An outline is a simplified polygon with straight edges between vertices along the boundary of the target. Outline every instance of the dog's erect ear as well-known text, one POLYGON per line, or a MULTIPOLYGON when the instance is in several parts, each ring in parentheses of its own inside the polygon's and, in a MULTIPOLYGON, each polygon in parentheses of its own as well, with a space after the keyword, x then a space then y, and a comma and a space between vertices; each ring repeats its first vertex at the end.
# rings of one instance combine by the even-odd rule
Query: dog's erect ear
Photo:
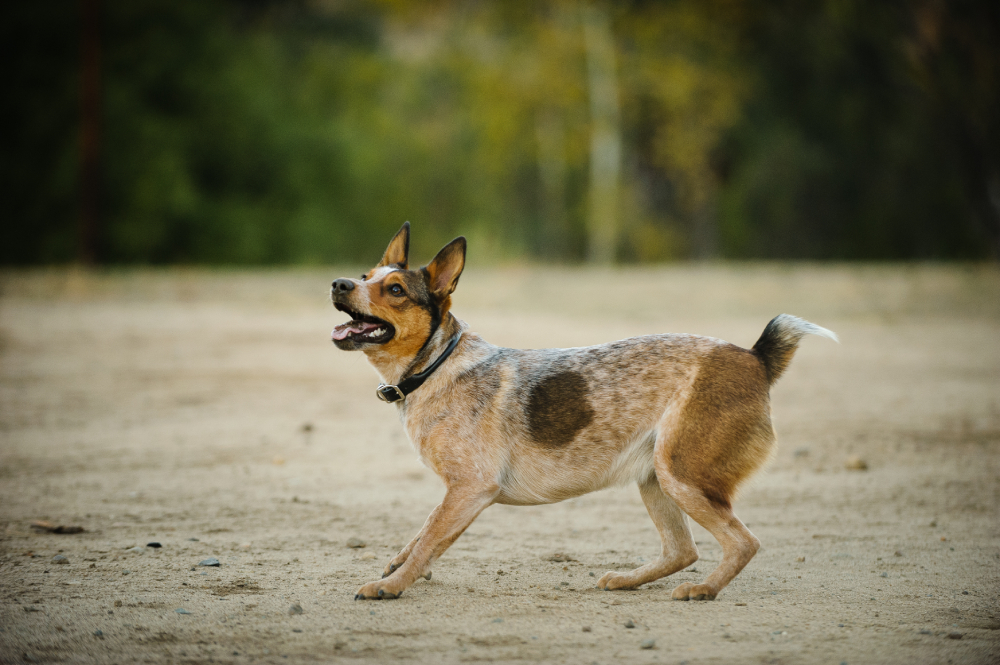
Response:
POLYGON ((464 267, 466 248, 466 241, 465 237, 460 236, 441 249, 435 257, 423 270, 426 274, 428 279, 428 288, 432 295, 441 300, 450 295, 455 289, 464 267))
POLYGON ((390 242, 380 262, 376 267, 382 267, 396 265, 405 270, 408 266, 408 256, 410 232, 410 225, 407 220, 390 242))

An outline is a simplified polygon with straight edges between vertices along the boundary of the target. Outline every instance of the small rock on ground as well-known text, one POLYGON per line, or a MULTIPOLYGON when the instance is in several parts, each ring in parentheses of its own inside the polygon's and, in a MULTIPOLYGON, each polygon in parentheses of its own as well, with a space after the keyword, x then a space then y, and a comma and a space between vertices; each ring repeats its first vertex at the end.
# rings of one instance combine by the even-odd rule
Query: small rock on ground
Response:
POLYGON ((51 561, 56 564, 68 564, 70 559, 60 554, 53 557, 51 561))
POLYGON ((952 632, 947 635, 948 639, 962 639, 963 635, 962 633, 958 632, 952 632))
POLYGON ((868 466, 866 462, 858 456, 852 456, 847 459, 845 466, 846 470, 854 470, 859 471, 868 469, 868 466))
POLYGON ((221 565, 218 559, 213 557, 211 557, 201 561, 198 565, 201 566, 214 567, 218 567, 221 565))
POLYGON ((304 610, 299 603, 294 603, 289 607, 288 614, 293 615, 303 614, 304 610))
POLYGON ((642 649, 653 649, 655 646, 655 640, 651 639, 643 641, 640 645, 642 649))
POLYGON ((366 542, 356 537, 352 537, 347 540, 346 546, 350 548, 362 548, 366 547, 366 542))
POLYGON ((556 552, 545 557, 545 560, 553 562, 570 562, 577 560, 567 553, 561 552, 556 552))
POLYGON ((624 624, 624 625, 627 629, 631 629, 635 628, 635 624, 633 620, 629 619, 624 624))

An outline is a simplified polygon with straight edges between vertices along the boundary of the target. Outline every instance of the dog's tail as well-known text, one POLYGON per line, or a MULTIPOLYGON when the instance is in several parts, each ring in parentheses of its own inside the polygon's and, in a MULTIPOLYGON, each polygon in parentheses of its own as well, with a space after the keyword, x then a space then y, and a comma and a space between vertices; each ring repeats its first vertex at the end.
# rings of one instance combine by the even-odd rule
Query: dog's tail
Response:
POLYGON ((792 315, 780 314, 770 321, 751 350, 762 362, 766 370, 769 384, 773 384, 786 370, 801 339, 809 333, 829 338, 839 343, 837 335, 831 331, 792 315))

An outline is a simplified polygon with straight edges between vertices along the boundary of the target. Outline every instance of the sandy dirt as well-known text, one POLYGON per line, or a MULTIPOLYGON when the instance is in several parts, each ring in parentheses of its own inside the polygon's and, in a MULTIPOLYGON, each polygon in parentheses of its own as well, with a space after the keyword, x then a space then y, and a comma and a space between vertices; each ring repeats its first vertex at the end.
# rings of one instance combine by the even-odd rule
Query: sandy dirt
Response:
POLYGON ((377 577, 390 557, 413 536, 442 495, 443 484, 417 460, 391 408, 373 396, 377 379, 362 355, 336 351, 328 331, 344 319, 326 300, 329 281, 357 269, 278 272, 146 271, 94 274, 63 270, 0 275, 0 662, 203 663, 381 662, 734 663, 997 663, 1000 652, 1000 273, 992 267, 842 267, 745 265, 604 271, 514 268, 466 272, 455 298, 455 312, 493 343, 522 347, 577 346, 654 332, 691 332, 751 346, 771 316, 788 311, 834 329, 843 343, 808 337, 772 395, 779 446, 774 462, 747 487, 735 509, 764 544, 756 558, 714 602, 672 602, 669 591, 682 581, 699 581, 719 562, 720 548, 704 529, 694 526, 702 558, 690 569, 633 592, 602 592, 593 585, 606 570, 628 570, 658 555, 659 540, 634 487, 611 489, 552 506, 489 508, 436 564, 432 581, 418 581, 399 601, 353 602, 354 590, 377 577), (86 528, 77 535, 36 533, 29 524, 38 519, 86 528), (845 469, 851 455, 861 457, 868 470, 845 469), (197 566, 213 556, 220 567, 197 566))

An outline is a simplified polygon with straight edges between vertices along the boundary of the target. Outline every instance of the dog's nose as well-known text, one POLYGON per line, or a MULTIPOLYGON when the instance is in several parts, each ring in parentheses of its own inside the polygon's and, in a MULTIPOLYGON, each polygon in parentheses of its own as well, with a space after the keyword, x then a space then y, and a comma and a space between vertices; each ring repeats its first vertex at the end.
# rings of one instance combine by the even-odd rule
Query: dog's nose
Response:
POLYGON ((332 289, 334 294, 340 294, 348 292, 354 289, 355 287, 354 283, 350 280, 345 278, 336 279, 332 284, 332 289))

